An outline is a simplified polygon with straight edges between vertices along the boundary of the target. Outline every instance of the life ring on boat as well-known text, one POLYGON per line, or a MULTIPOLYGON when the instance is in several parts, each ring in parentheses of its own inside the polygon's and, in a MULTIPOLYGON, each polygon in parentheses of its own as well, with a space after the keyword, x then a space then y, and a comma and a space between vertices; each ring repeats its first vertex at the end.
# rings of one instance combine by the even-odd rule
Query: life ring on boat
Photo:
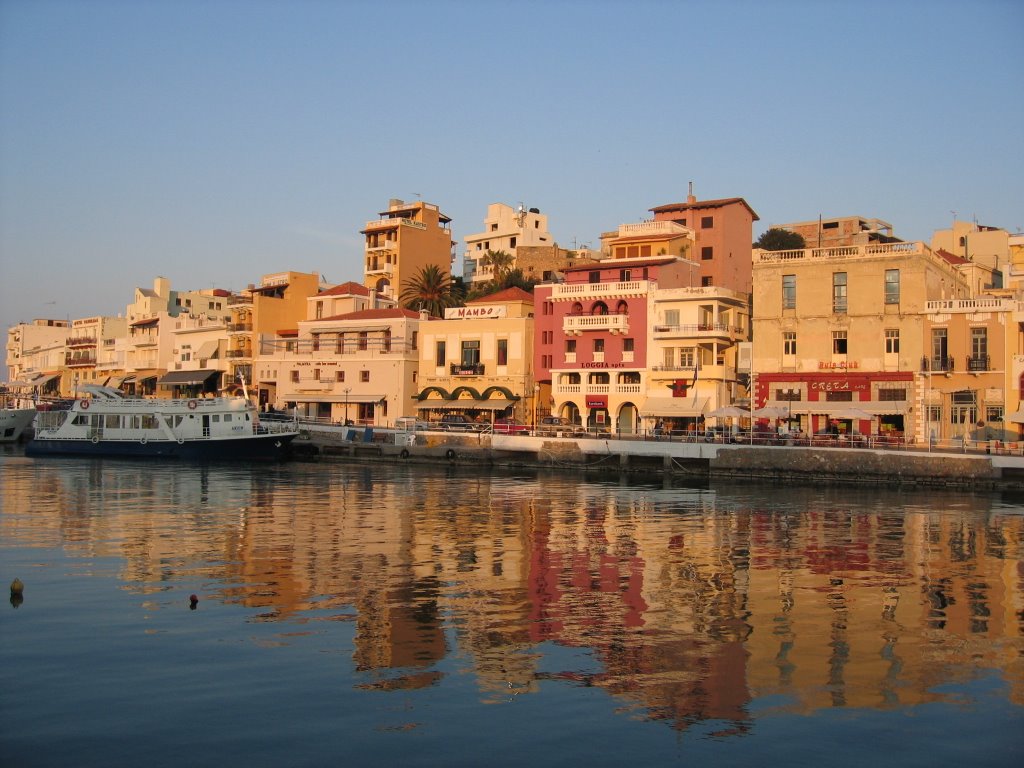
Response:
POLYGON ((184 444, 185 443, 185 439, 182 437, 178 437, 177 439, 177 443, 180 445, 184 444))
POLYGON ((91 438, 91 442, 94 444, 98 444, 101 438, 97 435, 93 435, 91 438))
POLYGON ((196 409, 198 404, 196 400, 192 399, 188 401, 188 407, 191 411, 196 409))
POLYGON ((141 439, 140 437, 139 443, 142 445, 146 445, 148 441, 146 437, 142 437, 141 439))
POLYGON ((445 454, 446 457, 449 461, 453 461, 456 457, 456 452, 452 449, 448 449, 445 454))
POLYGON ((90 406, 90 401, 84 398, 80 400, 80 408, 83 410, 87 410, 90 406))
POLYGON ((403 448, 400 453, 401 459, 405 459, 409 458, 410 453, 409 453, 408 449, 403 448))

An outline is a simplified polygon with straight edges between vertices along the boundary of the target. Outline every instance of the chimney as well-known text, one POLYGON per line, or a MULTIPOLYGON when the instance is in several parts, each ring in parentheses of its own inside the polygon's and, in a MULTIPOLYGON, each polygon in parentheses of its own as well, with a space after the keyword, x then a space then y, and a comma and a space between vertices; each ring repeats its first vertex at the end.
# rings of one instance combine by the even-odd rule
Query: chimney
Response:
POLYGON ((693 193, 693 181, 689 181, 687 203, 690 204, 696 203, 696 198, 693 193))
POLYGON ((419 309, 419 321, 425 321, 429 320, 429 312, 425 309, 419 309))

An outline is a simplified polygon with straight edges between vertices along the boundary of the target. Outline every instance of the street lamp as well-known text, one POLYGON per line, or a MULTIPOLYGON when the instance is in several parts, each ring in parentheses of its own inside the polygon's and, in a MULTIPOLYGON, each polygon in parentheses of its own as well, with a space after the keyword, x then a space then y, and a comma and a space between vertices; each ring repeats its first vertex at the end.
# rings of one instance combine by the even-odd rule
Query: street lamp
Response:
POLYGON ((349 422, 349 393, 351 392, 351 388, 347 387, 343 389, 345 397, 344 420, 346 426, 349 422))

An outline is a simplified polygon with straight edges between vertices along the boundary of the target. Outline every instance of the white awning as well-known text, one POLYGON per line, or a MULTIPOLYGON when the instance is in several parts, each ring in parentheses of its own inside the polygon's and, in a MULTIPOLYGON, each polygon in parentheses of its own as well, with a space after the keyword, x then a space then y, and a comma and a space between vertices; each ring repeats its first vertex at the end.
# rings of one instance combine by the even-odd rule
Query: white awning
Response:
POLYGON ((674 417, 699 416, 703 414, 708 402, 708 398, 696 398, 649 397, 640 409, 640 415, 644 417, 674 417))
POLYGON ((1024 424, 1024 405, 1018 411, 1014 413, 1004 417, 1003 421, 1013 423, 1024 424))
POLYGON ((305 402, 326 402, 342 404, 378 403, 386 399, 386 394, 363 394, 349 393, 348 395, 331 393, 327 394, 285 393, 279 393, 278 397, 283 400, 300 403, 305 402))
POLYGON ((209 359, 210 357, 214 357, 218 349, 219 344, 219 340, 210 340, 201 345, 199 349, 194 353, 193 358, 204 359, 209 359))

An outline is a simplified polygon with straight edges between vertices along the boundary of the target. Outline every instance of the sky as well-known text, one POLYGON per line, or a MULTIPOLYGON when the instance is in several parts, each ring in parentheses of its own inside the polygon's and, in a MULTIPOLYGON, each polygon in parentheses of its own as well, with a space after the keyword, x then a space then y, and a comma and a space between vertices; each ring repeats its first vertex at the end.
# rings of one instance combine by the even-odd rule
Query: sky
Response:
POLYGON ((0 327, 47 316, 62 319, 124 313, 137 287, 151 288, 156 276, 168 277, 175 290, 242 289, 265 274, 289 270, 320 273, 329 284, 362 280, 362 228, 395 198, 433 202, 450 218, 460 257, 466 235, 480 232, 490 202, 539 208, 561 247, 599 246, 599 233, 649 218, 653 206, 685 200, 690 182, 698 199, 743 197, 757 213, 754 238, 772 224, 848 215, 882 218, 904 239, 926 241, 955 218, 1017 231, 1024 227, 1024 45, 1024 3, 1019 0, 739 1, 434 0, 377 2, 234 0, 0 0, 0 327))

